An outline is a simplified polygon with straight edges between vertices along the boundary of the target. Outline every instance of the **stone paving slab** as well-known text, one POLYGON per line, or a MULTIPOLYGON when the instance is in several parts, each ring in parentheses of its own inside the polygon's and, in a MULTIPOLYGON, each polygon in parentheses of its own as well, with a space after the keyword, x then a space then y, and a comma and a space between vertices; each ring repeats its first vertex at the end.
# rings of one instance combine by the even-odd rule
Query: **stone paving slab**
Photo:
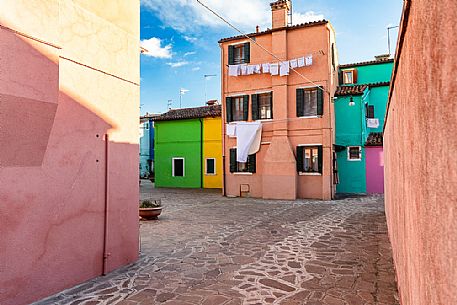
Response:
POLYGON ((151 304, 184 305, 244 305, 267 304, 298 305, 302 304, 317 305, 398 305, 397 294, 390 246, 388 238, 382 197, 363 197, 330 202, 312 201, 270 201, 221 197, 219 193, 196 190, 154 190, 151 185, 143 181, 141 198, 162 198, 165 208, 158 221, 141 222, 141 257, 137 263, 114 272, 105 277, 100 277, 35 304, 37 305, 58 304, 115 304, 128 305, 151 304))

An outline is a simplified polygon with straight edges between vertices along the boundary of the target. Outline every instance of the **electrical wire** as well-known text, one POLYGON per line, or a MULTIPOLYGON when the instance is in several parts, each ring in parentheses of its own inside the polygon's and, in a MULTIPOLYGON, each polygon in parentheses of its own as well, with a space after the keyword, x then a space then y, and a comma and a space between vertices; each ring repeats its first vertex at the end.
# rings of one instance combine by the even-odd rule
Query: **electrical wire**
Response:
MULTIPOLYGON (((227 20, 205 4, 200 0, 196 0, 196 3, 197 2, 210 12, 232 28, 243 36, 245 37, 258 46, 263 50, 280 62, 283 62, 284 60, 279 59, 276 55, 271 52, 256 41, 250 37, 228 21, 227 20)), ((317 84, 293 68, 289 68, 301 77, 308 82, 314 85, 318 88, 324 92, 325 92, 329 94, 331 93, 325 89, 321 86, 317 84)))

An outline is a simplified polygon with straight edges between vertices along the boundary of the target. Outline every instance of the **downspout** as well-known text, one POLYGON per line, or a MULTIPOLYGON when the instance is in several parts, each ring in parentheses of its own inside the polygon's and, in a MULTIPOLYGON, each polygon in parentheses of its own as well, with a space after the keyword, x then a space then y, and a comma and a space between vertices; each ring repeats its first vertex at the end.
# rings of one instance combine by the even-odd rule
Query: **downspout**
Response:
POLYGON ((107 261, 110 255, 107 251, 108 237, 108 221, 109 199, 109 189, 108 185, 109 181, 109 150, 108 152, 109 144, 109 135, 105 133, 105 187, 104 210, 104 226, 103 249, 103 260, 102 275, 107 275, 107 261))
MULTIPOLYGON (((225 101, 224 96, 225 98, 224 83, 225 76, 224 71, 224 53, 223 48, 221 44, 219 44, 219 46, 221 50, 221 57, 220 55, 221 61, 221 113, 222 135, 222 160, 223 164, 222 175, 223 185, 222 194, 225 198, 226 194, 226 164, 225 147, 226 143, 225 138, 226 134, 225 123, 224 123, 226 116, 223 105, 224 105, 225 101)), ((228 83, 228 78, 227 81, 228 83)))
POLYGON ((203 122, 202 118, 199 119, 200 125, 200 149, 201 153, 200 158, 201 167, 200 176, 201 179, 200 188, 203 189, 203 170, 204 172, 203 163, 203 156, 204 158, 203 149, 203 122))

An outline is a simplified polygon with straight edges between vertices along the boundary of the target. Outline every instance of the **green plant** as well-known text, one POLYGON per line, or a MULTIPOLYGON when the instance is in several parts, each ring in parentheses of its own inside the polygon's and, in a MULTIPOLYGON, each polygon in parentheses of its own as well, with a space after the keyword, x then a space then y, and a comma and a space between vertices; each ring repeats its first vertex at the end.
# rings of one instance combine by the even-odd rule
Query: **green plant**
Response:
POLYGON ((160 198, 159 200, 144 200, 141 202, 140 203, 139 207, 142 208, 157 208, 162 206, 160 198))

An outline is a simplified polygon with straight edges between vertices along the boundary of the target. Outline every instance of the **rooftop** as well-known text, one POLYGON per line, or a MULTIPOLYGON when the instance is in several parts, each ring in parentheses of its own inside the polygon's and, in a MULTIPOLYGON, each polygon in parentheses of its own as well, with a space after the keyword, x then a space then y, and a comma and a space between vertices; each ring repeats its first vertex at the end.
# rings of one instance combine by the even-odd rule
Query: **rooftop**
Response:
POLYGON ((359 95, 363 94, 366 88, 380 87, 385 86, 390 86, 390 82, 379 82, 377 83, 373 83, 357 85, 346 85, 338 86, 336 92, 335 91, 335 96, 359 95))
POLYGON ((390 58, 386 59, 380 59, 369 61, 361 62, 357 63, 345 64, 339 66, 340 69, 356 67, 357 66, 373 65, 380 64, 389 63, 393 63, 394 61, 394 59, 390 58))
MULTIPOLYGON (((252 33, 246 35, 251 38, 262 35, 284 30, 292 30, 309 27, 323 25, 327 24, 329 22, 326 20, 322 20, 320 21, 319 21, 304 23, 297 25, 290 26, 277 28, 273 29, 269 29, 256 33, 252 33)), ((240 36, 236 36, 220 39, 218 43, 222 43, 234 40, 242 39, 247 38, 243 35, 238 35, 240 36)))
POLYGON ((167 121, 189 119, 201 118, 214 117, 220 117, 222 112, 221 105, 211 105, 213 106, 208 106, 189 108, 176 109, 172 109, 165 113, 161 115, 157 116, 152 119, 155 121, 167 121))

